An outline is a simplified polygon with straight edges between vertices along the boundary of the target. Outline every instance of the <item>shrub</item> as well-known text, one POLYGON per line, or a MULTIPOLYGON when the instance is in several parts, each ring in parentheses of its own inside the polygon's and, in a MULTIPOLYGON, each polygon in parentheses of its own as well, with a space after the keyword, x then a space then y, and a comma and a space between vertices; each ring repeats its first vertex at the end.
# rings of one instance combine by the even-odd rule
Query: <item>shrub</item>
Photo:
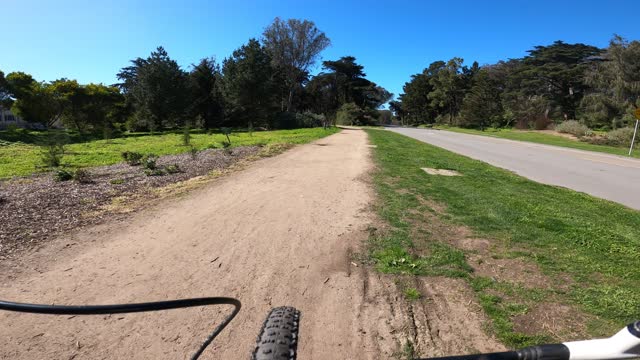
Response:
POLYGON ((310 128, 323 126, 326 120, 324 115, 320 114, 315 114, 307 111, 303 113, 297 113, 295 117, 296 119, 296 127, 301 128, 310 128))
POLYGON ((276 129, 292 129, 296 128, 296 117, 295 113, 291 112, 281 112, 276 115, 272 126, 276 129))
POLYGON ((68 141, 68 135, 62 131, 48 131, 45 139, 40 148, 40 154, 41 160, 45 167, 58 167, 61 165, 65 150, 65 145, 68 141))
POLYGON ((198 149, 195 147, 191 146, 189 151, 191 156, 192 160, 196 160, 197 159, 198 149))
POLYGON ((121 153, 122 158, 130 165, 133 166, 140 165, 143 156, 141 153, 128 151, 125 151, 121 153))
POLYGON ((74 180, 80 183, 91 183, 92 181, 89 172, 83 169, 77 169, 73 174, 73 180, 74 180))
POLYGON ((40 148, 40 157, 42 162, 45 167, 58 167, 61 165, 65 150, 64 148, 64 144, 49 143, 44 145, 40 148))
POLYGON ((336 117, 336 124, 343 125, 356 125, 361 117, 363 117, 363 113, 362 109, 353 103, 344 103, 338 111, 336 117))
POLYGON ((58 169, 54 174, 54 180, 58 182, 67 181, 73 179, 74 175, 70 172, 64 169, 58 169))
POLYGON ((232 129, 227 127, 223 127, 222 126, 221 131, 226 137, 227 141, 230 147, 231 144, 231 141, 229 136, 232 132, 232 129))
POLYGON ((155 168, 153 169, 145 169, 144 171, 145 175, 150 176, 162 176, 166 174, 164 170, 163 169, 155 168))
POLYGON ((172 165, 167 165, 164 170, 165 170, 167 174, 172 174, 181 173, 182 171, 178 165, 179 164, 170 164, 172 165))
POLYGON ((593 134, 591 130, 585 125, 575 120, 568 120, 563 122, 556 126, 555 130, 561 133, 566 133, 571 134, 577 137, 591 136, 593 134))
POLYGON ((142 157, 140 161, 144 169, 151 170, 155 170, 158 168, 157 165, 158 156, 154 154, 147 154, 142 157))
POLYGON ((587 137, 580 140, 583 141, 596 145, 613 146, 617 146, 621 145, 617 142, 611 140, 605 136, 594 136, 592 137, 587 137))
POLYGON ((122 184, 126 181, 124 179, 120 178, 116 179, 114 179, 110 180, 110 183, 114 185, 117 185, 122 184))
MULTIPOLYGON (((606 134, 607 139, 613 144, 618 145, 630 145, 633 135, 634 129, 630 127, 624 127, 611 131, 606 134)), ((640 142, 639 136, 636 134, 636 143, 640 142)))
POLYGON ((188 124, 184 126, 182 136, 182 142, 183 146, 190 146, 191 144, 191 139, 192 137, 190 131, 190 127, 188 124))

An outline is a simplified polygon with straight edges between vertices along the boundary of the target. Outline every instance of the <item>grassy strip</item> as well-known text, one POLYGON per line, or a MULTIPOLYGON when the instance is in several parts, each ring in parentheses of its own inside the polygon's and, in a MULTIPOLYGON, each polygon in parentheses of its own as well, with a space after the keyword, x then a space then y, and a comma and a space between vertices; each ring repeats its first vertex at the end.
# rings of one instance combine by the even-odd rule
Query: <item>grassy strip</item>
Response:
MULTIPOLYGON (((99 140, 83 141, 77 136, 71 135, 71 144, 67 145, 63 163, 68 166, 77 168, 115 164, 122 161, 121 155, 122 151, 129 151, 162 155, 177 154, 190 151, 189 147, 182 145, 182 134, 178 132, 169 132, 155 135, 140 133, 130 134, 124 137, 108 140, 99 140)), ((0 146, 0 179, 15 176, 25 176, 37 171, 41 163, 39 149, 35 144, 42 140, 44 133, 38 132, 17 130, 12 132, 6 131, 0 131, 0 139, 5 139, 4 146, 0 146)), ((255 132, 251 134, 244 132, 236 132, 230 135, 232 146, 262 145, 282 143, 291 144, 300 144, 309 142, 337 132, 338 128, 332 128, 325 130, 321 128, 268 131, 255 132)), ((216 147, 220 148, 226 139, 224 135, 218 133, 208 134, 201 132, 196 132, 191 135, 191 145, 198 150, 216 147)))
POLYGON ((379 270, 383 272, 422 275, 441 275, 466 278, 477 292, 499 338, 509 346, 522 346, 553 338, 553 334, 521 334, 513 331, 513 317, 526 313, 540 301, 555 302, 572 305, 588 315, 589 325, 587 334, 602 335, 640 317, 640 271, 640 213, 614 203, 562 188, 539 184, 511 173, 389 131, 367 130, 372 144, 376 145, 374 157, 378 167, 373 179, 380 199, 377 211, 391 228, 386 233, 371 237, 371 255, 379 270), (536 263, 551 280, 548 289, 524 289, 518 285, 475 276, 467 261, 469 253, 459 249, 439 237, 442 233, 431 231, 430 216, 453 226, 463 225, 474 231, 475 235, 493 240, 495 257, 522 258, 536 263), (422 167, 457 170, 464 176, 452 177, 426 175, 422 167), (446 204, 446 211, 435 211, 429 203, 446 204))
MULTIPOLYGON (((532 131, 509 129, 488 129, 484 131, 452 127, 437 127, 438 129, 468 134, 494 137, 520 141, 524 141, 549 145, 571 148, 582 150, 606 153, 623 156, 628 156, 628 148, 600 145, 596 145, 585 142, 570 139, 560 136, 532 131)), ((640 150, 637 150, 632 153, 632 157, 640 158, 640 150)))

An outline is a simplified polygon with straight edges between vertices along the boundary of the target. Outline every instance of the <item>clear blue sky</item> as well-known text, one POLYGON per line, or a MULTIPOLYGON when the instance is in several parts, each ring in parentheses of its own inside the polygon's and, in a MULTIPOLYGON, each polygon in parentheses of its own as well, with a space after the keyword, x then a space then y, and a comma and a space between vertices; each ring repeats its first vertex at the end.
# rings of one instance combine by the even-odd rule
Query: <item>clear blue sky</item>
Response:
POLYGON ((485 65, 501 59, 521 57, 533 46, 560 40, 572 43, 579 42, 605 47, 614 32, 633 40, 640 39, 640 2, 632 0, 532 1, 445 1, 376 1, 320 1, 295 0, 277 1, 217 0, 208 1, 120 0, 91 1, 83 0, 0 0, 1 18, 3 33, 0 54, 0 69, 6 73, 18 70, 32 74, 36 79, 48 81, 63 77, 76 79, 82 83, 99 82, 110 84, 116 82, 115 74, 133 58, 147 56, 157 45, 162 45, 185 69, 203 57, 214 56, 220 61, 251 37, 260 37, 263 30, 275 17, 310 19, 331 38, 333 45, 322 54, 323 59, 334 59, 351 54, 364 66, 369 78, 397 95, 411 74, 417 73, 434 61, 459 56, 470 64, 474 59, 485 65))

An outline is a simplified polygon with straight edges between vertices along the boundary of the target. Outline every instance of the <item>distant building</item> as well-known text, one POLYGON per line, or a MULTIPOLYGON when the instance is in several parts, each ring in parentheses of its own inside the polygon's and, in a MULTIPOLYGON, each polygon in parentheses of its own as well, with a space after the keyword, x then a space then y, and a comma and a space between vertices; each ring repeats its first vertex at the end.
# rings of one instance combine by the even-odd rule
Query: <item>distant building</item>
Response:
POLYGON ((9 109, 5 109, 0 106, 0 129, 5 129, 12 125, 21 128, 30 127, 28 123, 18 116, 12 113, 9 109))
MULTIPOLYGON (((39 123, 31 123, 24 120, 19 116, 13 113, 8 109, 0 107, 0 130, 13 126, 20 128, 37 129, 45 129, 45 126, 39 123)), ((60 128, 61 126, 60 121, 58 121, 51 127, 56 128, 60 128)))

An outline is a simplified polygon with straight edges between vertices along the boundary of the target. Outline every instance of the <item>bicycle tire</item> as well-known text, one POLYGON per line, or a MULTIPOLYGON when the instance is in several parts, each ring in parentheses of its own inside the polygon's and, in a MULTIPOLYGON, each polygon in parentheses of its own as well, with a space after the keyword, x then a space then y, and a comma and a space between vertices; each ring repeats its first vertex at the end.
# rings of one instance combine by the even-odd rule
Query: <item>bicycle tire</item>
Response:
POLYGON ((296 308, 286 306, 273 308, 267 317, 263 325, 256 342, 256 347, 252 356, 252 360, 295 360, 297 356, 298 333, 299 327, 300 313, 296 308))

